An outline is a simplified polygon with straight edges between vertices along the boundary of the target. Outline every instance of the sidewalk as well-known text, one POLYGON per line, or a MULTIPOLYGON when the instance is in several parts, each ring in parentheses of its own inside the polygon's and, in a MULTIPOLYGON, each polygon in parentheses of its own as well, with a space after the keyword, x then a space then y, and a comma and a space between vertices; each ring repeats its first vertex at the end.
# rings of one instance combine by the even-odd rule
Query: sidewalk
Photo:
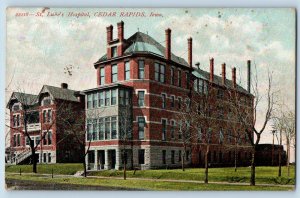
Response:
MULTIPOLYGON (((152 182, 160 181, 167 182, 186 183, 195 183, 204 184, 204 182, 203 181, 189 180, 183 180, 165 179, 161 179, 143 178, 133 178, 127 177, 127 180, 131 180, 150 181, 154 181, 152 182)), ((208 183, 210 184, 237 185, 249 186, 249 183, 240 183, 222 182, 217 182, 209 181, 208 183)), ((95 176, 87 176, 87 178, 109 179, 112 179, 123 180, 123 177, 113 177, 95 176)), ((256 186, 264 186, 283 187, 295 187, 295 185, 288 185, 270 184, 256 184, 256 186)), ((61 175, 57 174, 59 175, 54 175, 54 177, 62 177, 67 178, 74 177, 79 178, 79 177, 83 178, 83 176, 67 175, 61 175)), ((30 173, 23 173, 21 174, 28 175, 34 175, 51 177, 53 175, 49 174, 42 174, 36 173, 38 174, 30 173)), ((19 173, 5 173, 8 174, 15 175, 19 175, 19 173)))

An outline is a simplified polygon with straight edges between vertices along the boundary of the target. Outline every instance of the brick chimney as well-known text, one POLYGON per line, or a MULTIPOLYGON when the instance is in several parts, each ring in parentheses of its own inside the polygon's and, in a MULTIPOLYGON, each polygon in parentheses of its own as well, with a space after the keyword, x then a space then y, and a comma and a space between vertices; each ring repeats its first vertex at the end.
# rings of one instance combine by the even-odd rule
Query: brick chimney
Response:
POLYGON ((224 62, 222 65, 222 85, 225 86, 226 84, 226 65, 224 62))
POLYGON ((233 88, 236 88, 236 68, 234 68, 236 67, 232 68, 232 76, 233 88))
POLYGON ((61 83, 61 88, 66 89, 68 89, 68 84, 66 83, 61 83))
POLYGON ((121 22, 117 23, 118 33, 118 37, 120 44, 117 48, 119 49, 117 49, 118 53, 118 56, 122 56, 123 54, 123 49, 124 33, 124 23, 123 21, 119 21, 121 22))
POLYGON ((190 38, 192 37, 188 38, 188 63, 191 68, 192 68, 192 38, 190 38))
POLYGON ((169 28, 165 30, 165 38, 166 42, 165 55, 166 59, 169 60, 171 59, 171 29, 169 28))
POLYGON ((109 44, 113 39, 113 26, 111 25, 107 27, 106 26, 107 32, 107 44, 109 44))
POLYGON ((247 63, 247 74, 248 72, 247 77, 248 77, 247 80, 247 89, 250 94, 251 92, 251 60, 248 60, 247 63))
POLYGON ((211 58, 210 61, 210 82, 213 82, 214 80, 214 58, 211 58))
POLYGON ((198 70, 200 69, 200 62, 198 62, 195 64, 198 70))

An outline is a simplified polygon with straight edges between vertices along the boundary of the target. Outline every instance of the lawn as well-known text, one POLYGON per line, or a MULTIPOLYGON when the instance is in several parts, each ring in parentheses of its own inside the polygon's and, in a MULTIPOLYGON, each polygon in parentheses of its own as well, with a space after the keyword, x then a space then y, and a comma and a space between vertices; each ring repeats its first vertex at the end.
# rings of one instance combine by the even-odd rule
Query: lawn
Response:
MULTIPOLYGON (((51 174, 53 168, 53 173, 56 174, 73 175, 78 171, 82 171, 83 169, 83 165, 81 164, 76 163, 72 164, 71 163, 69 164, 38 164, 37 167, 37 172, 40 173, 51 174)), ((20 168, 22 173, 32 173, 32 165, 13 165, 5 167, 5 171, 8 172, 20 172, 20 168)))
MULTIPOLYGON (((127 178, 140 178, 163 179, 186 180, 190 180, 203 181, 204 177, 204 168, 189 168, 184 171, 180 169, 174 169, 168 170, 164 169, 158 170, 137 170, 134 175, 134 171, 127 171, 127 178)), ((288 184, 292 185, 295 184, 295 167, 291 165, 291 172, 290 179, 288 179, 287 174, 287 168, 282 166, 282 177, 280 178, 277 177, 278 171, 278 167, 256 167, 256 183, 261 184, 288 184)), ((250 167, 241 167, 237 169, 236 173, 232 167, 230 168, 209 168, 209 181, 218 182, 231 182, 235 183, 239 182, 244 183, 248 183, 250 178, 250 167)), ((82 164, 46 164, 44 165, 38 165, 37 167, 38 173, 44 173, 51 174, 53 168, 54 175, 63 174, 68 175, 72 175, 79 171, 83 171, 82 164)), ((89 173, 90 176, 122 177, 123 177, 123 171, 106 170, 104 171, 94 171, 89 173)), ((14 166, 5 167, 7 172, 16 172, 18 173, 21 168, 22 173, 32 173, 32 165, 16 165, 14 166)))
POLYGON ((5 179, 13 179, 31 181, 36 181, 40 183, 52 184, 54 183, 67 184, 71 184, 91 186, 121 187, 123 188, 132 189, 155 190, 164 191, 181 190, 194 191, 198 190, 199 192, 204 190, 209 191, 231 190, 238 191, 260 190, 269 191, 273 190, 276 191, 289 190, 293 190, 293 187, 288 187, 266 186, 257 186, 239 185, 217 184, 206 184, 178 182, 153 181, 148 181, 130 180, 110 179, 88 178, 84 178, 66 177, 68 178, 56 177, 53 178, 49 177, 43 177, 35 175, 15 175, 7 174, 5 179))
MULTIPOLYGON (((163 170, 138 170, 134 175, 134 171, 127 171, 127 177, 143 178, 164 179, 190 180, 204 181, 204 168, 190 168, 183 171, 181 169, 163 170)), ((287 174, 287 168, 282 166, 282 177, 280 178, 277 177, 278 173, 278 167, 256 167, 256 182, 264 184, 295 184, 295 171, 294 166, 291 166, 290 177, 292 179, 288 179, 287 174)), ((249 182, 250 178, 250 167, 239 167, 235 173, 234 168, 209 168, 209 181, 222 182, 249 182)), ((89 175, 97 176, 118 177, 123 177, 123 171, 106 170, 106 171, 89 172, 89 175)))

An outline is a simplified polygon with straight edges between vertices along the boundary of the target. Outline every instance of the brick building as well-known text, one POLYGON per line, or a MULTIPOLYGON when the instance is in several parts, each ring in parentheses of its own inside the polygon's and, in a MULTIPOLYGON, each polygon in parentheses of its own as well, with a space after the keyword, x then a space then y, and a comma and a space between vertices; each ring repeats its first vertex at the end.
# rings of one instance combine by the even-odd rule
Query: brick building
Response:
POLYGON ((80 156, 78 153, 80 149, 72 138, 66 138, 63 128, 60 124, 61 119, 58 115, 66 105, 84 110, 84 95, 77 91, 68 89, 68 85, 62 82, 61 87, 58 87, 44 85, 38 95, 26 94, 28 93, 13 92, 8 102, 7 107, 10 111, 10 147, 8 155, 8 162, 18 164, 31 163, 30 155, 31 157, 30 142, 25 133, 25 120, 27 120, 27 131, 34 142, 34 145, 37 145, 36 154, 39 163, 54 163, 75 162, 79 162, 80 156))
MULTIPOLYGON (((107 26, 107 41, 106 46, 107 52, 94 65, 97 75, 97 84, 95 88, 83 91, 86 95, 87 143, 86 149, 90 148, 86 159, 89 169, 119 169, 123 167, 124 159, 127 167, 145 169, 163 168, 168 167, 173 168, 181 166, 181 154, 185 152, 185 165, 190 166, 202 166, 204 152, 200 142, 193 139, 192 141, 199 149, 188 148, 183 150, 181 125, 176 115, 182 113, 184 106, 191 96, 191 91, 203 94, 215 91, 215 106, 225 100, 221 93, 229 88, 236 90, 244 98, 245 104, 251 107, 253 98, 250 92, 250 62, 248 62, 248 91, 236 84, 236 78, 235 67, 232 71, 233 80, 226 79, 225 64, 223 68, 222 78, 214 74, 214 63, 212 58, 210 62, 210 73, 192 66, 192 37, 187 41, 188 62, 172 53, 171 46, 171 29, 165 30, 165 47, 148 35, 141 32, 137 32, 127 39, 124 38, 124 24, 121 20, 117 25, 117 38, 113 38, 113 25, 107 26)), ((224 149, 223 140, 214 136, 211 141, 211 150, 209 154, 209 161, 211 166, 228 166, 233 165, 235 152, 239 160, 239 165, 248 165, 251 153, 248 148, 249 142, 244 138, 239 138, 239 150, 224 149)), ((223 115, 211 130, 223 136, 230 133, 230 121, 224 119, 228 114, 223 106, 223 115)), ((233 141, 227 141, 228 145, 234 145, 233 141)))

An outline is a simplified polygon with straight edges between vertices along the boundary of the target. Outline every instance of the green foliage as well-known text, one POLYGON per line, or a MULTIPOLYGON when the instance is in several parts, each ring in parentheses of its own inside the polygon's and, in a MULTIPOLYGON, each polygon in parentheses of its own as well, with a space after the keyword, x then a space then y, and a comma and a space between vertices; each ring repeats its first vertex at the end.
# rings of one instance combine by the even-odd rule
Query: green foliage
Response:
MULTIPOLYGON (((75 164, 38 164, 37 167, 37 172, 43 174, 51 174, 53 168, 53 173, 57 175, 58 174, 68 175, 72 175, 76 173, 78 171, 82 171, 83 169, 83 165, 81 164, 77 164, 73 163, 75 164)), ((5 167, 5 171, 8 172, 20 172, 20 168, 22 173, 32 173, 32 165, 13 165, 5 167)))

